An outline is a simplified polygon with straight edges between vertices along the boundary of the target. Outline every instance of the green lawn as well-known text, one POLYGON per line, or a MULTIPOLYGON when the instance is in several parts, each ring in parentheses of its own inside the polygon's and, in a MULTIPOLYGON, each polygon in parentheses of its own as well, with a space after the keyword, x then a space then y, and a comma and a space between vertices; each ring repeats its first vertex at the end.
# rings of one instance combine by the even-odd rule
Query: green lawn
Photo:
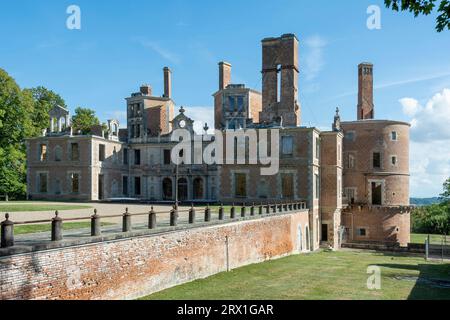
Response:
POLYGON ((228 273, 222 273, 203 280, 196 281, 160 292, 144 298, 144 300, 157 300, 190 299, 197 300, 220 299, 230 300, 241 299, 251 299, 262 300, 267 299, 284 300, 313 299, 318 300, 383 299, 450 299, 450 264, 445 264, 426 262, 421 258, 398 256, 393 256, 381 253, 350 251, 328 252, 324 251, 306 255, 298 255, 241 268, 228 273), (379 266, 381 270, 381 290, 367 290, 367 267, 373 265, 379 266), (444 288, 436 286, 438 280, 447 281, 448 287, 444 288))
POLYGON ((54 211, 58 210, 60 211, 69 210, 88 209, 93 207, 87 205, 66 205, 49 203, 31 202, 4 202, 0 204, 0 212, 25 212, 48 211, 54 211))
MULTIPOLYGON (((424 244, 426 239, 428 235, 426 234, 411 234, 411 243, 418 244, 424 244)), ((443 235, 430 235, 430 240, 431 244, 442 244, 443 239, 443 235)), ((450 245, 450 236, 446 236, 447 245, 450 245)))
MULTIPOLYGON (((43 232, 47 232, 51 231, 51 224, 34 224, 30 225, 19 225, 14 227, 14 235, 29 234, 43 232)), ((73 223, 68 222, 63 224, 63 229, 66 230, 82 229, 86 228, 90 228, 91 224, 90 222, 71 222, 73 223)), ((113 224, 109 223, 101 223, 102 226, 114 225, 113 224)))

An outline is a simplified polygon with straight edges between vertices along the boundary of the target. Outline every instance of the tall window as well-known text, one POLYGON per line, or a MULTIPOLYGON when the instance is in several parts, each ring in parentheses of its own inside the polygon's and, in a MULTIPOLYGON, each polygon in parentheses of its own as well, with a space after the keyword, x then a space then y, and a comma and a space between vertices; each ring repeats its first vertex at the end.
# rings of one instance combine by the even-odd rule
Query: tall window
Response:
POLYGON ((79 161, 80 156, 79 155, 79 147, 78 143, 72 143, 71 146, 71 160, 74 161, 79 161))
POLYGON ((79 191, 79 174, 75 173, 74 172, 71 176, 71 183, 72 193, 78 193, 79 191))
POLYGON ((355 156, 353 154, 349 154, 348 157, 348 161, 347 168, 350 169, 354 169, 355 167, 355 156))
POLYGON ((398 135, 396 131, 392 131, 391 134, 391 140, 393 141, 397 141, 398 139, 398 135))
POLYGON ((39 192, 42 193, 46 193, 48 192, 48 188, 47 173, 40 173, 39 176, 39 192))
POLYGON ((99 161, 101 162, 105 161, 105 146, 104 144, 100 144, 99 147, 99 161))
POLYGON ((47 160, 47 145, 43 144, 41 144, 40 147, 40 161, 43 162, 47 160))
POLYGON ((164 150, 164 165, 170 165, 171 163, 171 150, 164 150))
POLYGON ((247 185, 246 187, 247 179, 246 174, 240 173, 235 173, 235 196, 245 198, 247 195, 247 185))
POLYGON ((293 175, 291 174, 284 174, 283 173, 281 182, 282 184, 282 197, 286 199, 293 198, 294 194, 294 190, 293 175))
POLYGON ((317 174, 315 174, 315 199, 319 199, 320 195, 320 176, 317 174))
POLYGON ((135 177, 134 180, 134 192, 136 196, 140 196, 141 194, 141 178, 139 177, 135 177))
POLYGON ((128 165, 129 161, 129 154, 128 150, 129 152, 128 148, 125 148, 123 154, 123 163, 124 165, 128 165))
POLYGON ((316 159, 320 159, 320 138, 316 138, 316 159))
POLYGON ((377 152, 373 153, 373 168, 381 168, 381 154, 382 153, 377 152))
POLYGON ((128 176, 123 176, 122 179, 122 193, 124 196, 128 196, 129 192, 128 194, 128 176))
POLYGON ((283 136, 282 139, 282 154, 286 156, 292 156, 293 154, 293 137, 291 136, 283 136))
POLYGON ((134 151, 134 164, 136 165, 140 165, 141 163, 141 152, 139 149, 134 151))

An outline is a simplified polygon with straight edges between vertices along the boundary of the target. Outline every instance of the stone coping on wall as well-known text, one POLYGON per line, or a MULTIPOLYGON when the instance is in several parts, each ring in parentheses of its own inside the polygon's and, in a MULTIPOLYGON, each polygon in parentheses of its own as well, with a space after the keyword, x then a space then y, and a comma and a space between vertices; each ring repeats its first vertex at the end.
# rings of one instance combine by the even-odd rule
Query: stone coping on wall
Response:
MULTIPOLYGON (((203 222, 199 223, 182 225, 174 227, 159 227, 155 229, 148 229, 134 230, 130 232, 118 232, 96 236, 82 235, 64 239, 60 241, 53 241, 49 240, 45 241, 40 240, 32 241, 17 241, 13 247, 5 248, 0 248, 0 258, 5 257, 43 251, 94 244, 105 242, 110 242, 128 239, 152 236, 157 236, 174 232, 223 225, 247 221, 261 220, 272 217, 290 215, 294 213, 309 213, 309 209, 302 209, 276 213, 265 214, 261 216, 258 215, 225 220, 217 220, 209 222, 203 222)), ((32 237, 32 234, 28 235, 32 237)))

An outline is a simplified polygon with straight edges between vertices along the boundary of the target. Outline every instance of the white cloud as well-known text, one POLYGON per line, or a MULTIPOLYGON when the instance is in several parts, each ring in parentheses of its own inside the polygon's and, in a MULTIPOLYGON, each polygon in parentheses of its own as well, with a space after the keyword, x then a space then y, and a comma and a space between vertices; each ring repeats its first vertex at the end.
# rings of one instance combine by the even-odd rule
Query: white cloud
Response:
POLYGON ((207 132, 211 133, 214 128, 214 107, 195 106, 197 107, 186 107, 186 116, 187 116, 194 120, 194 129, 196 133, 200 134, 204 133, 203 128, 206 122, 210 130, 207 132))
POLYGON ((317 35, 310 37, 305 40, 306 49, 304 61, 305 63, 305 76, 306 80, 310 81, 316 78, 325 65, 325 63, 323 55, 323 51, 327 44, 327 41, 321 37, 317 35))
POLYGON ((442 184, 450 175, 450 89, 445 89, 441 92, 436 94, 423 106, 415 99, 411 98, 404 98, 400 100, 404 113, 411 118, 411 122, 412 126, 411 131, 411 195, 424 197, 427 196, 438 196, 442 191, 442 184))
POLYGON ((412 98, 404 98, 399 100, 401 104, 403 107, 403 113, 407 115, 408 116, 413 117, 417 114, 420 109, 421 111, 421 107, 418 101, 412 98))

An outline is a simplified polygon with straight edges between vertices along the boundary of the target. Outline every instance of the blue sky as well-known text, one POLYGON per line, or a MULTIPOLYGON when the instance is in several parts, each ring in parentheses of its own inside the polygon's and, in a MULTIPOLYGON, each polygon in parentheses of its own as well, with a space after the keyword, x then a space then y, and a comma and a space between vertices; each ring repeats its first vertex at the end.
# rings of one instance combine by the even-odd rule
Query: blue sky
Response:
POLYGON ((324 128, 330 127, 336 106, 341 107, 343 120, 354 120, 356 115, 357 65, 364 60, 374 63, 376 117, 402 120, 412 122, 411 165, 411 196, 434 196, 440 193, 444 179, 450 175, 450 66, 450 31, 439 34, 434 31, 435 16, 415 18, 407 13, 395 13, 384 9, 382 0, 311 1, 297 0, 263 1, 252 0, 234 1, 169 1, 133 0, 128 1, 84 0, 17 0, 0 3, 0 66, 13 76, 21 87, 45 86, 61 94, 72 111, 77 106, 95 108, 101 120, 117 116, 123 123, 125 111, 125 98, 143 83, 151 84, 155 94, 162 95, 162 67, 169 66, 173 71, 173 93, 176 103, 187 108, 193 118, 212 124, 212 94, 218 88, 217 63, 224 59, 233 64, 233 81, 261 90, 261 38, 294 32, 300 40, 300 95, 304 124, 324 128), (366 26, 368 6, 373 4, 381 6, 381 30, 369 30, 366 26), (66 29, 67 7, 74 4, 81 8, 81 30, 66 29))

